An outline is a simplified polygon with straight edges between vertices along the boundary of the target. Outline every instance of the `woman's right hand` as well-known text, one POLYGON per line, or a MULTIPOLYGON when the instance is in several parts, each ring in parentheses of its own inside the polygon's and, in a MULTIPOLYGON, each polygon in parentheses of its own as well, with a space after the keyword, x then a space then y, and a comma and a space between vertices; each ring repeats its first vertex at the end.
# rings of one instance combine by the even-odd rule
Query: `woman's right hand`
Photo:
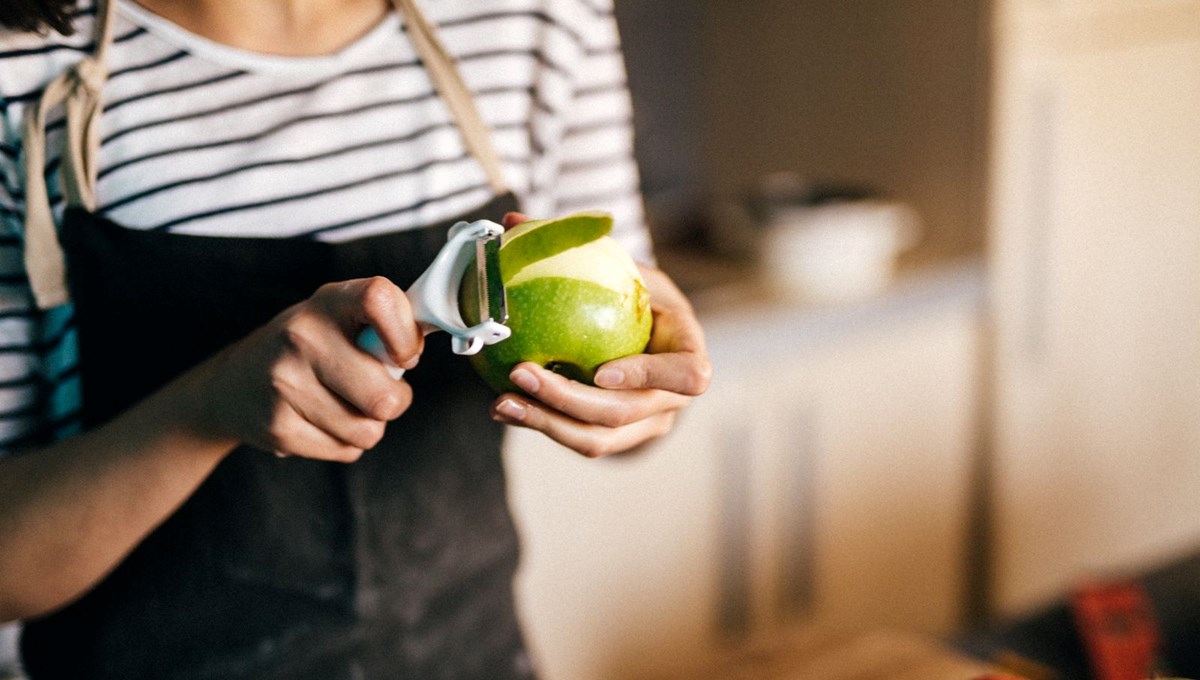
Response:
POLYGON ((228 348, 201 367, 200 429, 212 435, 232 439, 281 456, 291 455, 331 461, 352 462, 381 440, 387 422, 399 417, 412 402, 411 388, 405 381, 393 379, 381 362, 354 345, 354 338, 367 324, 375 328, 396 365, 406 368, 415 366, 423 347, 423 336, 413 319, 406 294, 384 277, 330 283, 317 290, 312 297, 285 310, 264 326, 228 348))
POLYGON ((400 416, 412 401, 408 384, 391 378, 384 364, 355 346, 353 339, 368 324, 375 328, 396 365, 413 367, 423 348, 423 337, 413 320, 406 295, 385 278, 371 278, 330 284, 105 424, 38 450, 0 461, 0 603, 0 621, 39 616, 78 597, 105 575, 160 523, 180 506, 239 442, 279 453, 333 461, 353 461, 382 438, 386 422, 400 416))

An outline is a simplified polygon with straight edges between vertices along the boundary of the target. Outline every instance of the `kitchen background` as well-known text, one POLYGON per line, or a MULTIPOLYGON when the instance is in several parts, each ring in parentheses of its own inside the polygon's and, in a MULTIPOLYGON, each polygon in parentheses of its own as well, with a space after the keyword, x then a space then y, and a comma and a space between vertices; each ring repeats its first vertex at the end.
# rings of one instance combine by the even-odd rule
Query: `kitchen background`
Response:
POLYGON ((1200 269, 1200 7, 1193 0, 824 0, 618 2, 639 135, 637 150, 661 263, 690 291, 707 328, 715 364, 714 388, 684 415, 676 433, 649 451, 619 460, 584 462, 517 432, 510 448, 513 494, 529 547, 520 585, 528 625, 549 679, 694 677, 724 645, 806 627, 911 631, 987 660, 1037 659, 1042 665, 1017 664, 1028 677, 1092 678, 1068 605, 1085 584, 1132 578, 1148 592, 1175 672, 1200 677, 1200 269))
POLYGON ((691 294, 709 334, 715 369, 713 388, 681 417, 676 433, 646 451, 612 460, 583 461, 528 433, 514 432, 507 452, 514 504, 528 548, 518 588, 526 625, 547 680, 695 679, 728 646, 809 626, 846 631, 900 630, 988 660, 1007 649, 1054 667, 1023 665, 1028 677, 1090 677, 1066 602, 1088 580, 1134 577, 1147 588, 1167 644, 1163 656, 1181 673, 1200 676, 1200 262, 1200 4, 1194 0, 616 0, 634 96, 645 192, 662 264, 691 294))

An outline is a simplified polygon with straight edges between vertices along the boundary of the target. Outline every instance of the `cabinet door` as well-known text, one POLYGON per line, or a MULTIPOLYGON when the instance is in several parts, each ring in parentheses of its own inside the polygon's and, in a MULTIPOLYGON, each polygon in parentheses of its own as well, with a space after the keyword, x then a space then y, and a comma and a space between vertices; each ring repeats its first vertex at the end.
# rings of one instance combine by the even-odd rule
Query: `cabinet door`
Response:
POLYGON ((611 680, 676 674, 695 662, 718 637, 722 521, 721 451, 736 451, 741 445, 729 439, 740 431, 721 427, 732 416, 738 402, 717 385, 711 393, 693 403, 670 436, 640 452, 601 460, 588 460, 529 430, 512 429, 505 447, 510 500, 523 539, 523 559, 516 590, 523 623, 542 676, 548 680, 611 680))
POLYGON ((992 198, 992 264, 997 326, 996 553, 994 598, 1002 613, 1013 613, 1062 594, 1078 577, 1138 569, 1193 548, 1200 538, 1200 279, 1200 3, 1109 3, 1080 24, 1081 9, 1027 23, 1011 3, 1002 3, 997 39, 992 198))
POLYGON ((964 584, 969 468, 975 423, 980 274, 973 267, 861 308, 823 312, 768 305, 705 319, 715 368, 713 388, 684 411, 673 434, 639 454, 597 461, 585 460, 530 431, 512 430, 506 448, 511 500, 526 545, 517 592, 529 639, 547 680, 619 680, 623 678, 683 677, 706 664, 723 643, 805 619, 861 630, 883 625, 946 633, 959 621, 964 584))
POLYGON ((948 634, 961 624, 965 598, 972 453, 976 443, 979 333, 975 306, 965 298, 946 306, 917 307, 899 312, 902 318, 865 333, 847 333, 772 370, 772 380, 759 383, 757 412, 762 421, 751 479, 758 539, 755 598, 759 626, 795 619, 860 630, 882 627, 948 634))

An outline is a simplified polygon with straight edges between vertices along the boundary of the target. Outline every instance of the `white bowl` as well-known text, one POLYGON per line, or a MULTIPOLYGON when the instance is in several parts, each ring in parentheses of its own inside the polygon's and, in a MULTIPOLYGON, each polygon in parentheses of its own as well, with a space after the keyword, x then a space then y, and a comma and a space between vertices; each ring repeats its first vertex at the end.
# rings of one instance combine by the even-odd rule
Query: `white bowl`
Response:
POLYGON ((914 244, 919 232, 919 218, 913 209, 901 203, 876 200, 861 200, 779 209, 767 222, 761 243, 760 266, 767 283, 778 295, 814 303, 834 303, 860 299, 876 295, 886 289, 894 278, 897 255, 914 244))

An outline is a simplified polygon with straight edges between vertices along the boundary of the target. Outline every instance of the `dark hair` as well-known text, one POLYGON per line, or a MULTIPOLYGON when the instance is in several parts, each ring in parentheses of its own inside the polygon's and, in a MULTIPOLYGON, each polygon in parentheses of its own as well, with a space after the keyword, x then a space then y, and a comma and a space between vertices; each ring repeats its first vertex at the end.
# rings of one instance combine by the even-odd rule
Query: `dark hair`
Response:
POLYGON ((72 25, 76 0, 0 0, 0 26, 16 30, 42 32, 49 28, 68 36, 74 32, 72 25))

